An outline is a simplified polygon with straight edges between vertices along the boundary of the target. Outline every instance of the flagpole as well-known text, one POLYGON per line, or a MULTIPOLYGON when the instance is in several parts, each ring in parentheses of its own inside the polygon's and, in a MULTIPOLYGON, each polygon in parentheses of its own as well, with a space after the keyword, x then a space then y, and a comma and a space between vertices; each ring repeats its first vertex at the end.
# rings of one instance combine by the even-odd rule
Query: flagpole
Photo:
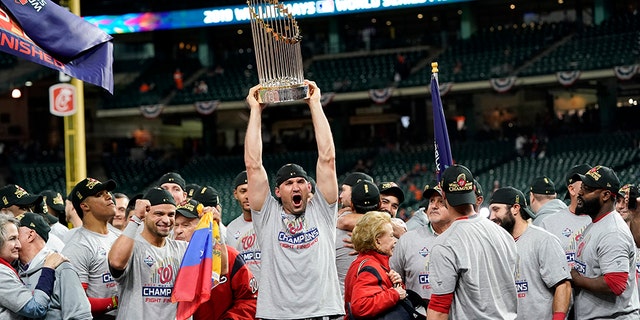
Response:
MULTIPOLYGON (((75 101, 77 108, 77 112, 73 115, 64 117, 65 162, 66 182, 66 192, 68 194, 76 183, 87 176, 86 165, 86 152, 84 102, 84 86, 82 81, 74 77, 70 83, 76 87, 75 101)), ((80 16, 80 0, 69 0, 69 9, 74 14, 80 16)))

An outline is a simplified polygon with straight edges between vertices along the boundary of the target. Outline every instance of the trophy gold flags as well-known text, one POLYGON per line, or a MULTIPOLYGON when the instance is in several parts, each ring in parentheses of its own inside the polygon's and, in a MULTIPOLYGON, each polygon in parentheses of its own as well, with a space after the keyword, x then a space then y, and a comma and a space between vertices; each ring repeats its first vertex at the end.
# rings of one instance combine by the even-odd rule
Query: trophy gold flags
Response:
POLYGON ((309 97, 309 88, 304 83, 303 66, 300 43, 301 38, 297 22, 284 6, 276 0, 248 0, 247 3, 249 7, 255 56, 259 80, 262 87, 258 92, 258 103, 276 103, 304 99, 309 97))

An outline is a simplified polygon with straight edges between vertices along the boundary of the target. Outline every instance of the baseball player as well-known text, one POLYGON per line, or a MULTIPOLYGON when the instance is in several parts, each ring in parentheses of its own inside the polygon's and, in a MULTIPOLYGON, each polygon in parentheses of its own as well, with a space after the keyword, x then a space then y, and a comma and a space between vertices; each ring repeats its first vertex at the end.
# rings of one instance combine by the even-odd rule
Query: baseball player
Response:
POLYGON ((476 214, 473 208, 477 201, 472 173, 466 167, 459 165, 452 165, 444 171, 441 185, 445 202, 454 221, 446 231, 435 239, 429 258, 429 281, 432 286, 432 293, 427 313, 428 320, 461 319, 516 319, 517 299, 514 275, 517 257, 516 247, 512 237, 505 230, 489 220, 476 214))
POLYGON ((110 192, 116 188, 116 183, 110 179, 104 183, 92 178, 86 178, 75 185, 68 197, 76 211, 81 215, 83 220, 82 227, 74 229, 70 239, 62 252, 70 261, 76 270, 89 299, 94 319, 113 319, 117 316, 118 300, 118 291, 117 284, 109 271, 107 255, 118 236, 109 226, 108 221, 115 215, 116 207, 110 192))
POLYGON ((429 201, 425 212, 429 220, 427 224, 416 229, 409 231, 400 238, 397 243, 390 261, 391 268, 400 274, 407 289, 416 292, 426 301, 430 300, 431 296, 431 285, 429 281, 429 276, 427 263, 430 251, 436 237, 444 232, 454 220, 450 217, 448 209, 445 206, 440 186, 436 184, 431 187, 427 186, 423 193, 423 198, 429 201))
POLYGON ((566 262, 564 251, 560 244, 559 239, 543 229, 527 223, 532 213, 527 205, 524 193, 512 187, 506 187, 495 190, 490 201, 490 218, 513 236, 518 252, 518 262, 516 268, 515 278, 518 297, 517 319, 545 319, 564 320, 568 312, 571 298, 570 272, 566 262))
POLYGON ((577 319, 601 319, 605 318, 626 319, 640 319, 640 305, 635 274, 635 260, 636 250, 631 232, 625 222, 614 209, 616 195, 620 187, 619 179, 613 170, 607 167, 598 165, 592 168, 583 175, 579 174, 574 175, 575 179, 582 181, 582 185, 578 195, 578 203, 575 213, 588 215, 592 219, 592 223, 587 227, 578 242, 574 268, 571 272, 574 286, 580 289, 575 296, 575 314, 577 319))

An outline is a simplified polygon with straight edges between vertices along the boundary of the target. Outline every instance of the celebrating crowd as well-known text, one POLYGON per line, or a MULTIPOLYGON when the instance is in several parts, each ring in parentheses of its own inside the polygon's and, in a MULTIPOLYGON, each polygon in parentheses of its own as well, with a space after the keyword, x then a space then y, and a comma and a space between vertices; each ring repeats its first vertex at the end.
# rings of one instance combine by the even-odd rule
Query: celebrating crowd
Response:
POLYGON ((337 178, 335 149, 330 126, 320 102, 320 90, 313 81, 305 81, 310 93, 308 103, 316 139, 318 155, 314 180, 298 164, 284 164, 277 172, 273 191, 262 161, 262 105, 255 99, 259 86, 251 88, 246 99, 250 112, 244 147, 245 168, 230 185, 242 213, 226 227, 220 222, 222 210, 217 189, 187 183, 178 172, 165 173, 145 194, 130 197, 117 193, 117 182, 87 178, 77 183, 66 198, 50 189, 34 195, 16 184, 0 187, 0 319, 176 319, 178 307, 171 298, 178 271, 202 211, 212 214, 221 231, 222 253, 222 274, 210 297, 191 312, 193 319, 298 319, 303 320, 370 319, 640 319, 640 290, 636 279, 640 268, 640 210, 636 207, 637 189, 634 185, 622 185, 613 169, 602 165, 575 164, 565 176, 567 204, 558 197, 556 184, 547 177, 532 177, 528 191, 502 186, 486 196, 470 169, 457 164, 445 169, 440 178, 424 187, 424 205, 407 223, 395 216, 406 195, 395 182, 376 181, 363 172, 351 172, 340 184, 337 178), (478 213, 480 204, 489 201, 489 216, 478 213))

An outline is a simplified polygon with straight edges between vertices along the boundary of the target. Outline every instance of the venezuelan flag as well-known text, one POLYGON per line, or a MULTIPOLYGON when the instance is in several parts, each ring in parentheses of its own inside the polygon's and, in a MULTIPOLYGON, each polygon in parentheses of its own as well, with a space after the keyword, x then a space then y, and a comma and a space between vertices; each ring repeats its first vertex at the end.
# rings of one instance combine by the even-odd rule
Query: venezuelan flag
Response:
POLYGON ((213 220, 211 211, 203 214, 192 236, 182 261, 174 286, 172 294, 172 302, 179 302, 178 305, 176 318, 180 320, 189 318, 197 309, 200 304, 209 300, 211 295, 212 288, 218 283, 221 270, 221 261, 220 242, 216 241, 216 230, 218 240, 220 236, 219 227, 213 220))

